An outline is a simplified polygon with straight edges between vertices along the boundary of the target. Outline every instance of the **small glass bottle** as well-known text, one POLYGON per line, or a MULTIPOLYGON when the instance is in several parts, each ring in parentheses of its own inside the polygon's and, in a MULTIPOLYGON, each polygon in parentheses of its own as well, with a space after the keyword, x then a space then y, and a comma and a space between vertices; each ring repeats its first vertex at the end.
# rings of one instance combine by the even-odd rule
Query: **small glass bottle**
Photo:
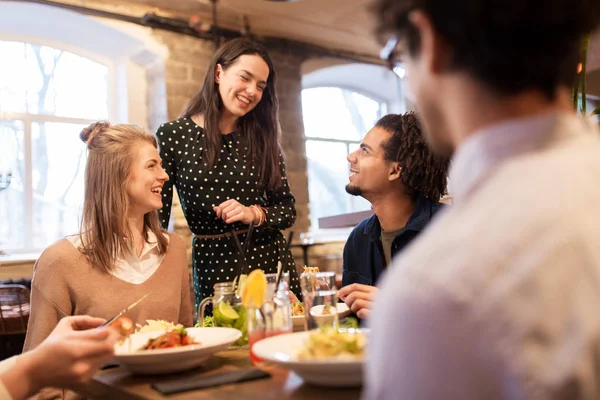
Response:
POLYGON ((275 292, 275 286, 276 274, 267 274, 267 295, 260 309, 254 308, 248 310, 248 338, 250 350, 250 356, 253 363, 258 364, 263 362, 252 351, 253 344, 260 340, 269 337, 292 332, 291 304, 289 298, 289 274, 284 274, 279 284, 279 289, 275 292))

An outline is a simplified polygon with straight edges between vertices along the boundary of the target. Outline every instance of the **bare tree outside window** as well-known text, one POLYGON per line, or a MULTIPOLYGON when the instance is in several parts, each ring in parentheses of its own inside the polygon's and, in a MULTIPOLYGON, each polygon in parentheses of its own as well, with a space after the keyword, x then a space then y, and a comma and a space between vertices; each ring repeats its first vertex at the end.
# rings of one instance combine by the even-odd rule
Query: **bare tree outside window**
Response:
POLYGON ((0 41, 0 54, 3 59, 10 59, 11 63, 0 63, 0 218, 0 249, 11 252, 32 251, 42 249, 61 237, 77 232, 83 195, 83 174, 86 156, 85 146, 77 137, 83 127, 94 121, 108 117, 108 67, 90 59, 59 49, 28 43, 0 41))

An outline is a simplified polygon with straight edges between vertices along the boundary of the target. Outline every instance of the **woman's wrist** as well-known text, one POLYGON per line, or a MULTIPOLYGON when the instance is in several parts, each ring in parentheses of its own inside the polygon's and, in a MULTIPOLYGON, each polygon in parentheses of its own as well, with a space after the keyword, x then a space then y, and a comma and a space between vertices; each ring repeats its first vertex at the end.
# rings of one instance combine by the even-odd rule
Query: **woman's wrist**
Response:
POLYGON ((253 224, 256 226, 260 226, 265 222, 266 218, 266 216, 264 212, 259 206, 256 205, 252 205, 249 207, 252 213, 253 217, 253 224))
POLYGON ((259 215, 258 215, 254 206, 250 206, 248 207, 252 215, 252 223, 257 226, 260 219, 259 215))

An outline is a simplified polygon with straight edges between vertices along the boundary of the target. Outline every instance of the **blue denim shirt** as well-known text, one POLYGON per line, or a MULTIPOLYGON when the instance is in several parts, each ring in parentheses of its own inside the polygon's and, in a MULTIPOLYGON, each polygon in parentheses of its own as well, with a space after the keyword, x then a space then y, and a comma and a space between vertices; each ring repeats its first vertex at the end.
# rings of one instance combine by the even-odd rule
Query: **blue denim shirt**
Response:
MULTIPOLYGON (((350 234, 344 248, 343 261, 343 271, 342 286, 357 283, 375 286, 386 266, 383 249, 380 237, 381 229, 378 217, 374 214, 357 225, 350 234)), ((398 234, 392 242, 392 258, 400 252, 423 230, 433 217, 445 205, 425 198, 420 197, 415 204, 415 208, 406 225, 398 234)))

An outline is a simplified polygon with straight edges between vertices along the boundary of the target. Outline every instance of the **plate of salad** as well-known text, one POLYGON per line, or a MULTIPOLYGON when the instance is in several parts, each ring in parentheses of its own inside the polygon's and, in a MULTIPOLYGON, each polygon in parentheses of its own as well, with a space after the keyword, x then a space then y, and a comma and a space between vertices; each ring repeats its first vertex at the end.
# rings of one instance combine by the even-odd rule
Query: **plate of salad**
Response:
POLYGON ((153 331, 133 333, 115 346, 115 354, 114 358, 124 368, 135 374, 164 374, 184 371, 200 366, 216 352, 224 350, 241 337, 242 333, 237 329, 221 327, 209 328, 186 328, 178 326, 174 328, 161 331, 153 331))
POLYGON ((341 387, 360 386, 362 382, 362 372, 364 364, 364 356, 367 343, 367 330, 361 329, 326 329, 292 333, 275 336, 264 339, 254 344, 253 351, 257 357, 292 371, 298 375, 307 383, 318 386, 333 387, 341 387))

